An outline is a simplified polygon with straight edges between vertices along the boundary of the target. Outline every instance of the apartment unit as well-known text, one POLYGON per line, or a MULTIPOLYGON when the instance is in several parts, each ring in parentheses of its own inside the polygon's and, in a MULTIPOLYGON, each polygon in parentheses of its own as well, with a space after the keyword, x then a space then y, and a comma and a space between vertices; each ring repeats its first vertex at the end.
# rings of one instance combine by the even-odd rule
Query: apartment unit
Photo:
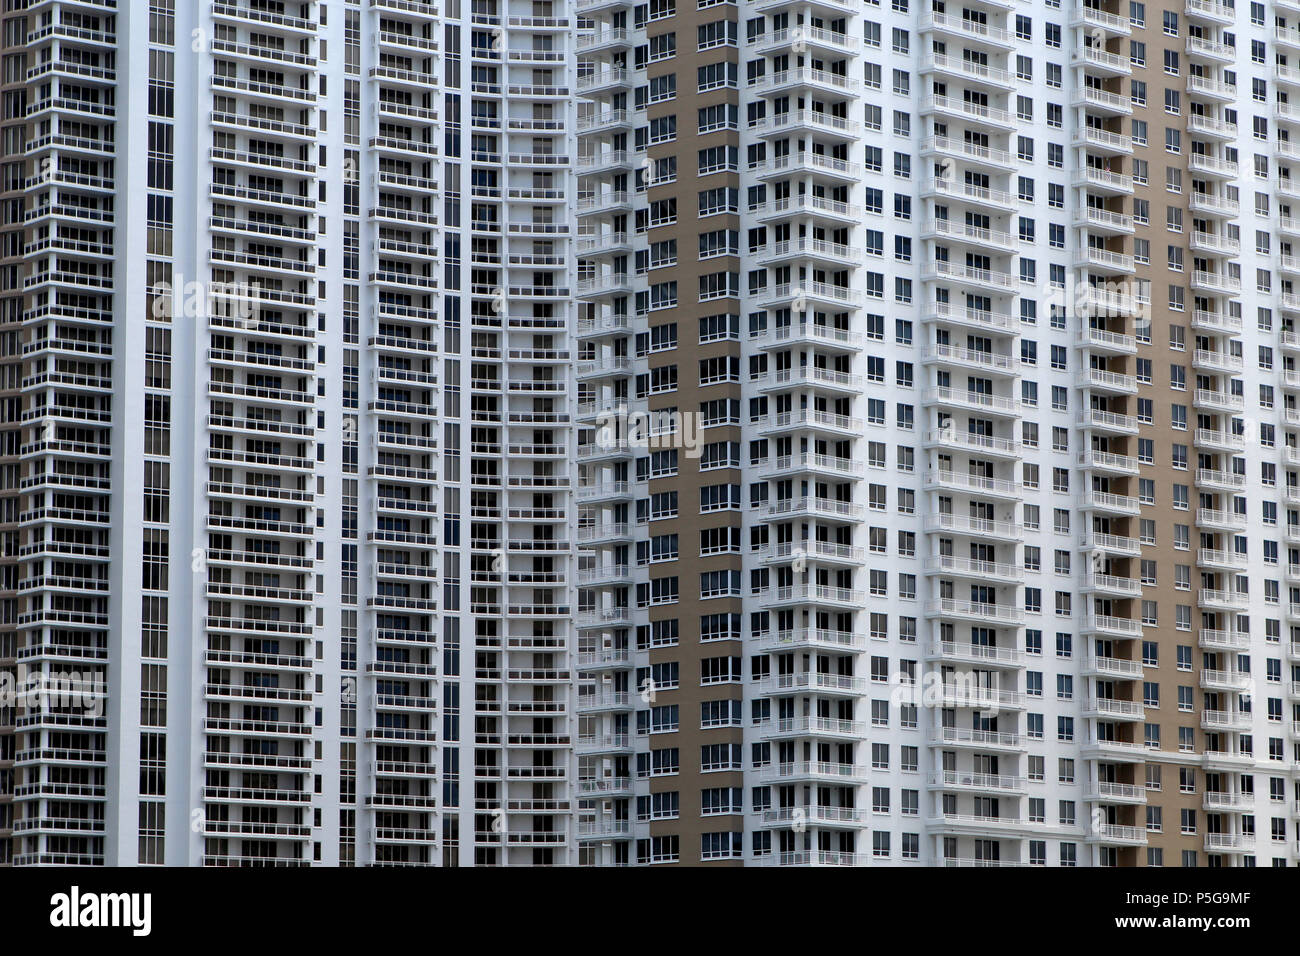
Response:
POLYGON ((1297 858, 1297 528, 1293 213, 1292 87, 1300 11, 1296 4, 1039 0, 579 1, 578 233, 578 860, 592 864, 1200 866, 1289 865, 1297 858))
POLYGON ((550 865, 570 862, 571 502, 575 449, 570 424, 571 235, 572 18, 549 2, 373 0, 147 0, 6 0, 3 4, 3 261, 0 266, 0 387, 3 391, 0 665, 19 687, 77 683, 47 698, 11 694, 0 711, 0 862, 18 865, 550 865))

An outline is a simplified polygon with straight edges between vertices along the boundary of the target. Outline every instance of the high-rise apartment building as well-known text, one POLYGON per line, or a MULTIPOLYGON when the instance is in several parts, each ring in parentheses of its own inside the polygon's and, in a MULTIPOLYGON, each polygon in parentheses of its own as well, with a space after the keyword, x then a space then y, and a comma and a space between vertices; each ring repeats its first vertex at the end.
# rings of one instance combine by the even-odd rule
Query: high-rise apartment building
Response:
POLYGON ((1300 258, 1300 151, 1300 3, 1020 0, 0 0, 0 865, 1289 865, 1300 862, 1300 258))
POLYGON ((579 859, 593 863, 1227 865, 1293 863, 1297 856, 1297 441, 1292 164, 1300 9, 1295 4, 1038 0, 579 1, 579 47, 578 415, 580 428, 578 658, 579 859))
POLYGON ((567 131, 574 127, 572 17, 545 1, 3 0, 4 202, 0 369, 3 403, 3 662, 23 687, 73 674, 82 682, 44 706, 30 695, 0 711, 0 861, 17 864, 557 864, 570 862, 570 503, 574 472, 569 390, 572 264, 567 131))

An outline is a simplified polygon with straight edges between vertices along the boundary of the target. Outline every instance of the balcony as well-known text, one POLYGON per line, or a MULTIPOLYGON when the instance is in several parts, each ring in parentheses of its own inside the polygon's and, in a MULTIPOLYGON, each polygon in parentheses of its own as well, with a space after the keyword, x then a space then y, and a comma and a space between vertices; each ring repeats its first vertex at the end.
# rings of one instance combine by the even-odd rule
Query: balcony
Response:
POLYGON ((847 654, 859 652, 865 649, 866 641, 865 635, 858 635, 850 631, 810 628, 768 631, 756 636, 755 641, 757 646, 772 651, 805 649, 847 654))
POLYGON ((793 825, 858 828, 866 826, 867 811, 858 808, 808 805, 797 807, 786 807, 755 812, 762 826, 787 828, 793 825))
MULTIPOLYGON (((1000 414, 1007 417, 1019 417, 1019 403, 1009 396, 992 394, 970 388, 962 390, 945 386, 940 386, 922 392, 922 401, 929 405, 939 405, 984 413, 1000 414)), ((949 430, 958 431, 955 427, 949 430)))
POLYGON ((1083 706, 1083 716, 1088 717, 1097 717, 1102 719, 1118 721, 1139 721, 1143 719, 1145 711, 1143 703, 1138 701, 1096 697, 1085 699, 1083 706))
POLYGON ((1008 542, 1017 542, 1023 539, 1024 530, 1021 525, 1011 522, 977 518, 941 512, 937 514, 929 515, 923 520, 926 532, 941 532, 976 537, 986 537, 1008 542))
POLYGON ((960 80, 968 87, 980 87, 1000 91, 1010 91, 1014 85, 1014 77, 1006 70, 975 61, 939 53, 928 53, 922 60, 920 67, 921 73, 936 73, 960 80))
POLYGON ((1123 639, 1132 639, 1140 637, 1142 633, 1142 626, 1139 621, 1107 615, 1085 614, 1081 621, 1080 627, 1084 633, 1123 639))
MULTIPOLYGON (((1240 213, 1239 201, 1210 193, 1193 190, 1189 200, 1189 207, 1192 211, 1229 219, 1238 217, 1240 213)), ((1239 291, 1239 281, 1237 285, 1239 291)))
POLYGON ((750 130, 760 137, 776 137, 796 135, 801 131, 806 131, 834 135, 847 139, 856 139, 862 134, 861 123, 821 110, 803 109, 780 113, 776 113, 750 124, 750 130))
POLYGON ((1014 584, 1024 580, 1025 572, 1023 567, 1016 564, 969 559, 948 555, 940 555, 926 560, 924 567, 927 574, 978 580, 991 580, 999 583, 1014 584))
POLYGON ((1201 428, 1197 428, 1194 433, 1194 445, 1198 448, 1227 452, 1242 452, 1245 447, 1245 440, 1244 436, 1220 430, 1201 428))
POLYGON ((863 463, 849 458, 842 458, 805 452, 797 455, 779 457, 760 467, 760 473, 770 477, 787 476, 803 474, 822 475, 845 479, 860 478, 864 472, 863 463))
POLYGON ((857 566, 864 562, 866 554, 864 548, 828 541, 807 539, 797 542, 782 542, 770 546, 758 556, 765 562, 784 562, 808 560, 818 563, 844 564, 857 566))
POLYGON ((1140 503, 1137 498, 1105 492, 1094 489, 1088 489, 1081 493, 1077 500, 1078 506, 1081 510, 1089 510, 1102 511, 1117 514, 1135 516, 1140 513, 1140 503))
POLYGON ((1239 591, 1201 588, 1198 595, 1198 601, 1202 608, 1230 611, 1239 611, 1244 612, 1250 609, 1250 598, 1248 593, 1239 591))
POLYGON ((1131 25, 1128 17, 1110 13, 1084 4, 1080 4, 1071 10, 1070 21, 1070 26, 1082 26, 1096 28, 1106 33, 1110 33, 1122 36, 1128 36, 1131 32, 1131 25))
POLYGON ((955 619, 1011 627, 1019 626, 1024 620, 1024 609, 1018 606, 950 599, 938 599, 925 603, 925 615, 929 618, 955 619))
POLYGON ((950 661, 990 666, 1020 667, 1024 661, 1024 653, 1015 647, 1001 647, 993 645, 979 645, 971 643, 949 642, 939 642, 931 645, 928 656, 935 660, 950 661))
POLYGON ((1126 134, 1115 133, 1090 125, 1076 126, 1071 145, 1085 148, 1091 153, 1102 156, 1111 155, 1127 155, 1133 153, 1133 144, 1132 137, 1126 134))
POLYGON ((953 15, 947 13, 931 11, 922 16, 917 30, 922 33, 932 32, 944 34, 980 44, 998 47, 1005 50, 1014 49, 1017 41, 1007 30, 981 21, 953 15))
MULTIPOLYGON (((856 740, 866 736, 867 726, 865 722, 810 716, 766 721, 756 724, 760 734, 765 739, 818 737, 841 738, 856 740)), ((767 689, 760 689, 760 693, 768 693, 767 689)))
POLYGON ((1248 558, 1246 554, 1227 550, 1200 548, 1197 553, 1197 563, 1200 567, 1228 571, 1246 571, 1248 567, 1248 558))
POLYGON ((1191 284, 1193 288, 1203 291, 1225 295, 1237 295, 1241 293, 1241 283, 1240 278, 1221 273, 1204 270, 1193 270, 1191 284))
POLYGON ((1076 226, 1087 228, 1090 233, 1100 235, 1121 235, 1134 233, 1135 225, 1132 216, 1092 206, 1083 206, 1075 209, 1074 222, 1076 226))
POLYGON ((929 220, 923 227, 922 239, 941 238, 986 249, 995 249, 1007 253, 1016 253, 1019 248, 1019 239, 1008 232, 991 230, 966 224, 958 220, 948 219, 929 220))
POLYGON ((927 364, 941 363, 959 365, 993 374, 1012 375, 1017 374, 1020 366, 1019 357, 1011 354, 979 349, 971 349, 945 344, 931 344, 922 351, 922 361, 927 364))
POLYGON ((772 853, 764 853, 753 858, 752 864, 758 866, 807 867, 855 867, 868 865, 870 858, 868 854, 823 850, 807 850, 772 853))
POLYGON ((1101 274, 1131 274, 1135 272, 1135 264, 1132 256, 1094 247, 1087 247, 1077 252, 1074 261, 1076 267, 1087 268, 1090 273, 1101 274))
POLYGON ((952 727, 942 727, 932 732, 930 740, 931 745, 959 747, 980 750, 995 750, 1011 752, 1021 752, 1027 750, 1027 742, 1017 734, 952 727))
POLYGON ((1000 129, 1008 132, 1015 129, 1018 124, 1017 119, 1007 110, 988 106, 946 95, 928 95, 921 102, 921 115, 937 114, 971 123, 978 127, 1000 129))
POLYGON ((1190 113, 1187 119, 1189 132, 1205 138, 1230 142, 1236 139, 1238 134, 1238 125, 1203 113, 1190 113))
POLYGON ((1246 514, 1213 509, 1202 508, 1197 510, 1197 524, 1205 528, 1226 531, 1243 531, 1246 527, 1246 514))
POLYGON ((1079 453, 1077 460, 1079 467, 1101 472, 1120 475, 1136 475, 1139 471, 1138 460, 1131 456, 1120 455, 1093 449, 1079 453))
POLYGON ((1236 8, 1215 0, 1186 0, 1185 12, 1189 18, 1202 19, 1228 26, 1233 25, 1236 21, 1237 12, 1236 8))
POLYGON ((1133 105, 1129 96, 1104 90, 1095 86, 1085 85, 1076 89, 1072 98, 1074 106, 1082 107, 1093 113, 1109 116, 1125 116, 1132 113, 1133 105))
POLYGON ((1126 76, 1132 73, 1132 65, 1130 59, 1126 54, 1112 53, 1098 46, 1081 46, 1074 51, 1074 62, 1082 66, 1090 76, 1126 76))
POLYGON ((1075 385, 1079 388, 1110 394, 1137 394, 1137 381, 1135 376, 1113 372, 1102 368, 1090 367, 1081 370, 1076 377, 1075 385))
POLYGON ((1017 500, 1022 492, 1022 486, 1019 482, 1003 479, 993 478, 947 470, 929 470, 926 475, 925 488, 930 489, 941 489, 961 491, 972 495, 1017 500))
POLYGON ((764 606, 772 607, 818 603, 860 609, 865 603, 865 594, 861 591, 822 585, 802 584, 789 587, 777 588, 764 594, 760 599, 764 606))
POLYGON ((1256 839, 1254 835, 1223 833, 1206 833, 1204 845, 1208 853, 1245 853, 1254 852, 1256 845, 1256 839))
MULTIPOLYGON (((939 198, 968 203, 999 214, 1007 213, 1013 210, 1019 199, 1010 192, 977 186, 944 178, 934 178, 925 181, 922 190, 922 198, 939 198)), ((1018 286, 1018 277, 1014 282, 1018 286)))
MULTIPOLYGON (((1188 95, 1207 99, 1211 99, 1224 103, 1231 104, 1237 99, 1237 85, 1208 77, 1189 74, 1186 78, 1188 95)), ((1279 28, 1277 32, 1280 35, 1285 33, 1300 37, 1300 32, 1293 30, 1289 31, 1279 28)), ((1284 42, 1282 41, 1279 35, 1279 42, 1284 42)), ((1300 43, 1295 44, 1300 48, 1300 43)))
POLYGON ((924 315, 925 321, 959 325, 991 333, 1015 334, 1018 330, 1019 321, 1008 314, 964 308, 947 303, 931 303, 926 308, 924 315))
POLYGON ((1096 594, 1121 599, 1140 597, 1142 593, 1142 586, 1139 579, 1106 574, 1088 573, 1083 576, 1081 583, 1081 591, 1090 594, 1096 594))
POLYGON ((750 37, 747 41, 747 45, 754 48, 754 52, 766 54, 785 49, 794 50, 797 46, 812 47, 828 53, 846 55, 857 55, 856 38, 845 33, 804 25, 800 25, 790 29, 783 29, 750 37))
POLYGON ((1019 794, 1027 791, 1027 782, 1025 778, 1005 775, 959 771, 945 771, 934 774, 930 779, 930 788, 939 789, 1001 794, 1019 794))
POLYGON ((1240 492, 1246 488, 1246 480, 1244 475, 1219 470, 1207 469, 1197 469, 1195 473, 1195 483, 1198 488, 1229 492, 1240 492))
POLYGON ((1092 802, 1131 804, 1147 804, 1147 794, 1145 788, 1129 784, 1101 781, 1093 783, 1089 788, 1087 799, 1092 802))
POLYGON ((1247 812, 1253 810, 1255 803, 1254 794, 1246 794, 1226 792, 1206 791, 1203 798, 1203 808, 1210 812, 1247 812))
POLYGON ((1097 823, 1088 835, 1088 842, 1110 845, 1131 846, 1142 846, 1148 843, 1146 828, 1123 825, 1103 823, 1097 823))
MULTIPOLYGON (((1228 160, 1201 153, 1192 153, 1189 158, 1189 169, 1193 172, 1209 177, 1235 181, 1239 176, 1239 165, 1236 161, 1228 160)), ((1300 114, 1296 117, 1300 121, 1300 114)))
POLYGON ((861 89, 858 81, 843 75, 809 67, 794 67, 762 77, 749 84, 748 89, 758 94, 785 94, 802 90, 845 97, 857 97, 861 89))
POLYGON ((1250 674, 1246 672, 1203 669, 1200 673, 1200 687, 1206 690, 1239 693, 1247 691, 1252 687, 1252 679, 1250 674))
POLYGON ((782 784, 803 782, 847 785, 865 782, 867 778, 867 773, 865 768, 856 764, 821 761, 798 761, 771 765, 759 770, 759 776, 761 780, 782 784))
POLYGON ((1215 411, 1239 413, 1245 410, 1244 396, 1223 391, 1201 388, 1196 388, 1194 394, 1194 403, 1197 407, 1215 411))
POLYGON ((1096 408, 1089 408, 1080 413, 1078 422, 1079 427, 1117 434, 1133 435, 1137 433, 1139 426, 1138 420, 1133 416, 1111 412, 1096 408))
POLYGON ((938 136, 923 141, 920 150, 921 156, 927 158, 938 156, 959 161, 969 166, 985 169, 996 172, 1007 172, 1016 168, 1017 160, 1009 151, 985 146, 946 136, 938 136))
POLYGON ((1249 651, 1251 644, 1249 633, 1231 630, 1209 629, 1202 628, 1198 634, 1198 643, 1200 647, 1206 650, 1218 652, 1230 652, 1249 651))
POLYGON ((1130 195, 1135 191, 1132 176, 1116 173, 1090 164, 1076 171, 1071 184, 1077 187, 1085 187, 1092 193, 1102 195, 1130 195))
POLYGON ((1141 543, 1138 539, 1099 532, 1091 531, 1083 534, 1079 542, 1080 551, 1097 550, 1120 556, 1138 556, 1141 551, 1141 543))

